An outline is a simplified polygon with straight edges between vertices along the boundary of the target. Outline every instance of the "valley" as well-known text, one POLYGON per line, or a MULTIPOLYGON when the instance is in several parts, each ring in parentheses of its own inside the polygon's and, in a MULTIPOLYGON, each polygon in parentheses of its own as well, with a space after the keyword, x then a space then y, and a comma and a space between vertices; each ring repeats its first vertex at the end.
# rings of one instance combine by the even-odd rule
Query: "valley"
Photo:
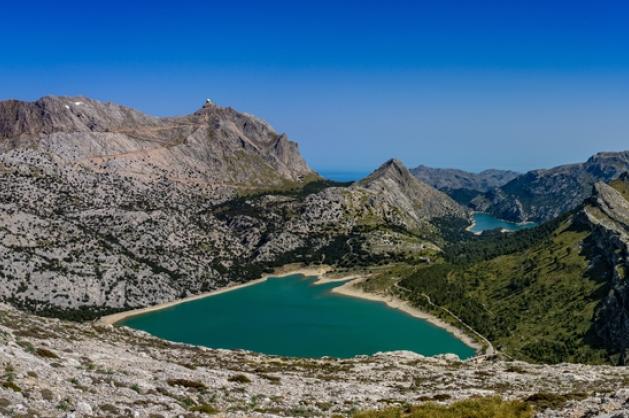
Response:
POLYGON ((478 174, 426 168, 411 171, 399 160, 390 158, 364 178, 341 182, 324 178, 308 166, 295 143, 259 118, 208 102, 189 116, 153 117, 126 107, 82 97, 46 97, 33 102, 0 102, 0 301, 1 359, 6 370, 0 396, 0 412, 40 414, 50 408, 82 410, 80 416, 130 414, 228 413, 237 415, 328 416, 434 400, 446 404, 471 397, 495 397, 486 402, 513 401, 531 414, 551 417, 601 413, 621 408, 628 402, 626 365, 629 343, 629 292, 626 284, 629 220, 627 152, 597 154, 585 163, 521 174, 490 169, 478 174), (291 272, 291 268, 325 272, 325 279, 355 278, 345 284, 333 281, 317 285, 304 278, 258 280, 291 272), (428 322, 365 299, 375 299, 422 314, 428 322), (155 334, 164 340, 121 326, 110 325, 119 322, 155 334), (457 338, 443 329, 456 329, 457 338), (475 357, 471 345, 483 353, 475 357))

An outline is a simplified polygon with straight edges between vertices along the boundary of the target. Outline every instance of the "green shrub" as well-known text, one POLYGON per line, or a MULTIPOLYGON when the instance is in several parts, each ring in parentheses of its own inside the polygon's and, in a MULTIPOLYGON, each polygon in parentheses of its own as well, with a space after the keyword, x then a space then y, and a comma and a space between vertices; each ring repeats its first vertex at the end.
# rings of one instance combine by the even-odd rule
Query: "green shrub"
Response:
POLYGON ((360 412, 353 415, 354 418, 532 418, 534 414, 533 408, 528 404, 520 400, 512 401, 505 401, 498 397, 490 397, 486 398, 471 398, 466 400, 455 402, 450 405, 441 405, 431 402, 405 408, 390 408, 382 410, 376 410, 360 412))
POLYGON ((42 347, 35 349, 35 354, 41 357, 45 358, 58 359, 59 357, 57 354, 50 350, 42 347))
POLYGON ((207 386, 201 382, 189 380, 187 379, 170 379, 166 382, 172 386, 179 386, 192 389, 198 389, 198 390, 207 388, 207 386))
POLYGON ((245 384, 251 383, 251 380, 246 376, 242 374, 236 374, 238 375, 230 376, 227 381, 245 384))

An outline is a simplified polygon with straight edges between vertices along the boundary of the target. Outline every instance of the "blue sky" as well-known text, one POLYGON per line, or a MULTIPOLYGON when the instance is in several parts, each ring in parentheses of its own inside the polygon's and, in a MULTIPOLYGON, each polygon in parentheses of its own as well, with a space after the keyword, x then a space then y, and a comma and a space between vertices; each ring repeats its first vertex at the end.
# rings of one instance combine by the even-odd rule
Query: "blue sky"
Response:
POLYGON ((414 1, 276 2, 210 2, 184 1, 170 2, 49 2, 4 5, 0 19, 0 98, 34 99, 47 94, 84 95, 130 105, 151 114, 168 115, 193 112, 206 97, 263 118, 298 142, 310 165, 321 170, 368 170, 394 156, 413 166, 420 164, 478 170, 491 167, 524 170, 583 160, 596 151, 629 149, 629 5, 622 1, 414 1))

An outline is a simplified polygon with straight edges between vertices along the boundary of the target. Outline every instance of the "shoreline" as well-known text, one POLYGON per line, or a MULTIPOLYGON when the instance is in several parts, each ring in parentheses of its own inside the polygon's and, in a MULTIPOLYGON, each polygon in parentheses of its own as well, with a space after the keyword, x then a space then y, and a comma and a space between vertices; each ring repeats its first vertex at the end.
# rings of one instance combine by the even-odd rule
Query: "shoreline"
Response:
POLYGON ((195 295, 190 296, 142 308, 133 309, 104 316, 94 322, 99 325, 114 325, 126 319, 136 316, 164 309, 185 303, 217 295, 261 283, 266 281, 271 277, 282 277, 299 274, 306 276, 316 276, 321 277, 331 269, 329 266, 322 266, 317 268, 313 267, 293 267, 281 268, 272 273, 266 274, 259 278, 244 283, 240 283, 195 295))
POLYGON ((444 321, 432 314, 414 307, 408 302, 390 295, 384 295, 367 292, 355 286, 367 278, 361 274, 353 274, 336 278, 325 277, 326 273, 332 270, 331 266, 324 265, 319 267, 298 267, 286 266, 278 269, 272 273, 266 274, 260 278, 187 297, 143 308, 134 309, 104 316, 94 322, 99 325, 114 325, 128 318, 168 308, 181 304, 217 295, 262 283, 272 277, 279 278, 294 275, 302 275, 307 277, 316 276, 317 280, 313 284, 318 285, 341 282, 345 283, 330 290, 332 292, 342 296, 358 298, 383 303, 390 308, 401 311, 418 319, 424 320, 446 331, 465 344, 476 351, 476 355, 483 354, 483 346, 457 327, 444 321))
MULTIPOLYGON (((531 221, 514 222, 504 219, 493 217, 505 223, 515 225, 520 227, 525 226, 529 226, 534 227, 540 225, 535 222, 531 221)), ((484 231, 471 231, 476 226, 476 222, 473 216, 472 218, 472 223, 464 229, 465 231, 473 233, 475 235, 481 235, 484 231)), ((506 233, 517 232, 517 230, 511 230, 503 227, 500 230, 501 233, 506 233)), ((473 211, 473 215, 479 214, 483 214, 491 216, 494 216, 484 212, 473 211)))
MULTIPOLYGON (((460 329, 453 325, 444 321, 431 313, 421 310, 413 306, 408 302, 391 295, 384 295, 366 292, 355 285, 366 279, 363 277, 354 278, 346 279, 347 283, 337 287, 334 287, 331 291, 340 295, 385 303, 389 307, 401 311, 418 319, 424 320, 446 331, 476 351, 476 355, 484 354, 482 345, 460 329)), ((323 278, 321 283, 336 281, 341 281, 341 279, 327 279, 323 278)))

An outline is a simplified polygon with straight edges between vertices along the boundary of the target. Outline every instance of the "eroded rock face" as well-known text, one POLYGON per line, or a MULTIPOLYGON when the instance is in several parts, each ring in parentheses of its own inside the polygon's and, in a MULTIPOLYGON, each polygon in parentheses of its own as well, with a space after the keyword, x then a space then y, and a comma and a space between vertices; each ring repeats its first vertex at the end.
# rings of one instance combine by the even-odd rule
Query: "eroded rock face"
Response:
POLYGON ((623 191, 629 190, 629 178, 624 174, 615 184, 616 188, 603 183, 596 183, 593 196, 584 209, 584 213, 592 227, 592 234, 590 238, 590 244, 596 247, 597 253, 608 267, 609 277, 606 278, 608 282, 607 293, 596 312, 593 325, 594 331, 603 344, 619 354, 619 362, 625 365, 629 351, 629 286, 627 282, 629 275, 629 203, 623 195, 623 191))
POLYGON ((462 362, 452 355, 425 357, 409 352, 395 352, 344 359, 301 359, 260 355, 252 352, 210 349, 167 342, 127 328, 74 323, 35 317, 0 304, 0 362, 3 366, 0 388, 0 414, 10 416, 17 413, 41 416, 64 416, 71 412, 78 418, 89 416, 134 416, 146 418, 154 414, 165 416, 206 416, 204 411, 218 412, 226 416, 330 416, 336 414, 350 415, 352 411, 416 403, 432 399, 445 403, 474 396, 499 396, 509 399, 533 399, 553 394, 563 400, 551 409, 539 411, 538 417, 596 416, 601 413, 619 412, 628 407, 629 391, 624 387, 629 376, 629 368, 565 364, 552 366, 500 361, 462 362))

